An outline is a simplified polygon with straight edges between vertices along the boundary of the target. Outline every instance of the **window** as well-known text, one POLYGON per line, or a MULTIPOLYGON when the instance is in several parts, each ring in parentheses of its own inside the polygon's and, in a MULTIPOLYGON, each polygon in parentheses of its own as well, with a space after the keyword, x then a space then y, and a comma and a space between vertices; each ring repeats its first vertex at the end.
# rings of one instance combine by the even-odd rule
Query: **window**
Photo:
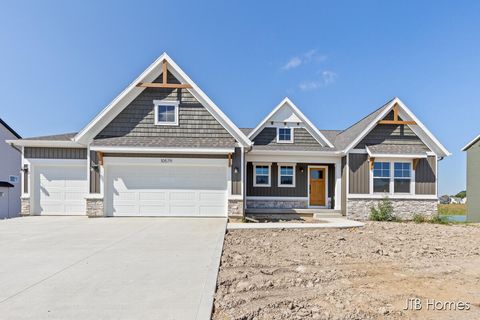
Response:
POLYGON ((373 175, 373 193, 390 193, 390 162, 374 162, 373 175))
POLYGON ((277 131, 277 142, 280 143, 293 143, 293 133, 292 128, 278 128, 277 131))
POLYGON ((178 107, 179 101, 172 101, 154 100, 155 112, 155 125, 178 125, 178 107))
POLYGON ((254 186, 259 187, 269 187, 270 185, 270 165, 254 165, 254 186))
POLYGON ((291 165, 279 165, 278 169, 279 175, 279 180, 278 185, 281 186, 285 186, 294 187, 295 185, 295 167, 291 165))
POLYGON ((10 176, 9 177, 9 182, 12 183, 18 183, 19 179, 19 177, 17 176, 12 175, 10 176))
POLYGON ((394 165, 394 192, 397 193, 410 193, 411 175, 411 164, 409 163, 395 162, 394 165))

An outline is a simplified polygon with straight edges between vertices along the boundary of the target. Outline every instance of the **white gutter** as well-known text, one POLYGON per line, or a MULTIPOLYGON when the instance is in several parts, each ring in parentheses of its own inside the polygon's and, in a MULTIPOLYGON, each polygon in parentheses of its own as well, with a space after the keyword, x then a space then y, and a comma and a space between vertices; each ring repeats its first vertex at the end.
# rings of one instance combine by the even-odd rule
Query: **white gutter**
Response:
POLYGON ((114 153, 156 153, 179 154, 226 154, 234 152, 234 148, 173 148, 151 147, 128 147, 106 146, 90 146, 90 150, 95 151, 114 153))
POLYGON ((19 140, 6 140, 6 143, 12 145, 27 147, 55 147, 76 148, 85 148, 85 145, 83 145, 79 143, 71 141, 45 140, 28 140, 23 139, 19 140))

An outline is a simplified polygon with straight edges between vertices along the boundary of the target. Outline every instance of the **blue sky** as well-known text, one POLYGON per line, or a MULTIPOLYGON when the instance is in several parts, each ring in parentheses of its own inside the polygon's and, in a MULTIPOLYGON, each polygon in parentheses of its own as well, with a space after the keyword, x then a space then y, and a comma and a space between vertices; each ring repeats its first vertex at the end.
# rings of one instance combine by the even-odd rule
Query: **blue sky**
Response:
POLYGON ((440 162, 439 194, 454 193, 465 188, 465 157, 460 148, 480 132, 480 109, 477 104, 480 97, 480 2, 472 1, 291 1, 280 2, 244 1, 131 1, 45 1, 0 2, 0 116, 24 137, 78 131, 159 55, 165 50, 239 127, 254 127, 284 96, 289 96, 320 129, 344 129, 395 96, 400 97, 454 155, 440 162))

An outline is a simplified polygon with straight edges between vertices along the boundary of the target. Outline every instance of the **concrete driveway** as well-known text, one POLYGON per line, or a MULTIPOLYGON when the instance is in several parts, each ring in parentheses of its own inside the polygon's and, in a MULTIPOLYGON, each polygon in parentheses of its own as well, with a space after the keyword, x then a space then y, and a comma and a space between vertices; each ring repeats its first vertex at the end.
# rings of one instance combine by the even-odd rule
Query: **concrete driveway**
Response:
POLYGON ((5 319, 209 319, 213 300, 226 223, 226 219, 158 218, 109 218, 89 219, 85 217, 27 217, 0 221, 0 316, 5 319))

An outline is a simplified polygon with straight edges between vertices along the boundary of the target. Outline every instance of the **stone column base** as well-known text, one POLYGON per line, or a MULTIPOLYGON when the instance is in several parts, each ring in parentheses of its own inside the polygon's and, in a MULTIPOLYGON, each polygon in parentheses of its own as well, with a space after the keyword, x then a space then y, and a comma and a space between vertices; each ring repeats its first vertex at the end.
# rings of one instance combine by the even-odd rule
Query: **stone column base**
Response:
POLYGON ((247 208, 258 209, 303 209, 308 208, 308 200, 282 200, 280 197, 279 200, 247 200, 247 208))
POLYGON ((86 198, 86 213, 88 217, 92 218, 99 217, 103 217, 105 216, 104 209, 104 202, 102 198, 86 198))
POLYGON ((231 218, 238 218, 240 219, 244 217, 244 203, 242 199, 229 199, 228 202, 228 217, 231 218))
MULTIPOLYGON (((392 202, 394 216, 402 220, 411 220, 414 214, 421 214, 430 217, 437 214, 437 199, 388 199, 392 202)), ((357 220, 368 220, 372 206, 377 206, 383 199, 347 199, 347 218, 357 220)))
POLYGON ((21 210, 20 215, 23 216, 27 216, 31 215, 30 197, 22 197, 21 200, 21 210))

